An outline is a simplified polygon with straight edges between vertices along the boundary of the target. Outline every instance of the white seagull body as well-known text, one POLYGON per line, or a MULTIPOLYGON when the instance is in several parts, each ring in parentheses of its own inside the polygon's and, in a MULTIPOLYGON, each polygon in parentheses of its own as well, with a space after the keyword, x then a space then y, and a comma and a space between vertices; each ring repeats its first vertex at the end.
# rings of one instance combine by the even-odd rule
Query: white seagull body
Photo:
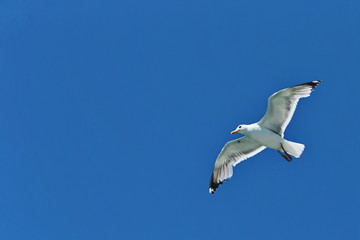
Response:
POLYGON ((318 80, 298 85, 278 91, 269 97, 267 110, 265 115, 259 122, 248 125, 239 125, 232 133, 242 133, 244 137, 226 143, 216 160, 210 181, 209 191, 212 195, 221 184, 233 175, 233 167, 240 162, 257 154, 267 147, 278 151, 283 158, 290 162, 292 159, 291 155, 297 158, 300 157, 305 147, 303 144, 292 142, 284 139, 284 132, 292 117, 296 108, 298 99, 308 97, 313 90, 322 80, 318 80))

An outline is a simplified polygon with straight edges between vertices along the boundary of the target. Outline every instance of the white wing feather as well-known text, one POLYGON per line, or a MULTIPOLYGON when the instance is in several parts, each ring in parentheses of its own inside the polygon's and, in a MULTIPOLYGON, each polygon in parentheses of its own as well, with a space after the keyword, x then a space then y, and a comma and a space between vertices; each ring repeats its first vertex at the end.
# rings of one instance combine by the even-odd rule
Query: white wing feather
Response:
POLYGON ((231 177, 233 174, 232 168, 237 164, 242 161, 255 155, 265 149, 266 147, 259 144, 249 138, 250 137, 246 137, 246 136, 226 143, 216 160, 213 172, 210 181, 209 193, 214 193, 219 185, 224 181, 231 177))
POLYGON ((258 124, 267 128, 278 134, 283 137, 284 132, 292 117, 296 108, 298 102, 300 98, 308 97, 313 90, 321 81, 321 80, 317 81, 314 81, 298 85, 288 88, 279 91, 270 96, 268 100, 268 105, 266 113, 262 119, 258 123, 258 124))

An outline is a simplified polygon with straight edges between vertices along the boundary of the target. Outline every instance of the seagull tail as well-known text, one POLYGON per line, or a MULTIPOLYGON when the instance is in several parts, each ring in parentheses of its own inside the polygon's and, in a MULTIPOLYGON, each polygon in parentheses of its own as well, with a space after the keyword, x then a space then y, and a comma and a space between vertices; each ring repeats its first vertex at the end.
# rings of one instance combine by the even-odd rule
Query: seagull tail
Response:
POLYGON ((282 143, 283 145, 283 146, 286 151, 287 152, 296 158, 299 158, 304 150, 305 146, 302 144, 293 142, 286 140, 282 143))

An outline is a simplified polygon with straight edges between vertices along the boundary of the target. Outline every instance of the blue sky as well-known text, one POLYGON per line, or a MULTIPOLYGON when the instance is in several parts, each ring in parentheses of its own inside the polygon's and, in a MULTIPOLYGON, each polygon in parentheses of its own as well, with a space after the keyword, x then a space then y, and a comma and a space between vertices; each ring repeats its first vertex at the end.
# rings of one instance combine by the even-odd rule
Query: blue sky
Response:
POLYGON ((0 238, 12 240, 23 239, 70 239, 251 239, 356 239, 360 237, 359 127, 360 47, 360 1, 341 1, 310 0, 300 1, 160 1, 44 1, 5 0, 0 3, 0 238), (235 137, 229 133, 239 124, 257 122, 265 112, 267 98, 275 91, 298 84, 319 79, 324 80, 310 98, 302 99, 285 135, 287 139, 305 144, 306 148, 301 158, 288 163, 274 150, 267 150, 234 168, 234 177, 219 188, 215 195, 208 194, 208 183, 215 159, 224 144, 235 137))

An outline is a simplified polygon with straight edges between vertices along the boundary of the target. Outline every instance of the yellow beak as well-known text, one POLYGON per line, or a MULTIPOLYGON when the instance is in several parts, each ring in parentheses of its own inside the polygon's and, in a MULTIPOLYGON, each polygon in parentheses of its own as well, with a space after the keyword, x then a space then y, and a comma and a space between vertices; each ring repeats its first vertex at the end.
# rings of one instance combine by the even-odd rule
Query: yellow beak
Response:
POLYGON ((233 134, 234 134, 238 132, 240 130, 238 129, 235 130, 230 133, 233 134))

